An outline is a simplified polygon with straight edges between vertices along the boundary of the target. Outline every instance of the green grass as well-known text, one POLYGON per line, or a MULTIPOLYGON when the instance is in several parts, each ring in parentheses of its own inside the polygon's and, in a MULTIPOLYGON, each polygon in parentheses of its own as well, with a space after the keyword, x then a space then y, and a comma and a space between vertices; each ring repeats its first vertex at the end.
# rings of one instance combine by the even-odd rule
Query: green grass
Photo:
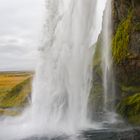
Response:
POLYGON ((31 85, 32 81, 33 73, 27 72, 14 72, 8 73, 4 72, 6 73, 0 73, 0 114, 9 115, 13 115, 11 116, 18 114, 19 112, 14 109, 20 110, 18 109, 21 108, 28 103, 28 98, 31 92, 31 85))

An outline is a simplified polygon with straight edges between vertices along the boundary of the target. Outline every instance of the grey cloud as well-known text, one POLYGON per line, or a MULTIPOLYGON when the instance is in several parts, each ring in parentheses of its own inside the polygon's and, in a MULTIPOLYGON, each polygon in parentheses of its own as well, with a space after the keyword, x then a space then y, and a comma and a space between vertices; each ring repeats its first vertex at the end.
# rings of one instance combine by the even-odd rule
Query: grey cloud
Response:
POLYGON ((0 0, 0 71, 5 70, 17 70, 34 69, 36 64, 38 55, 37 50, 38 45, 39 47, 40 42, 42 26, 43 24, 44 0, 0 0))

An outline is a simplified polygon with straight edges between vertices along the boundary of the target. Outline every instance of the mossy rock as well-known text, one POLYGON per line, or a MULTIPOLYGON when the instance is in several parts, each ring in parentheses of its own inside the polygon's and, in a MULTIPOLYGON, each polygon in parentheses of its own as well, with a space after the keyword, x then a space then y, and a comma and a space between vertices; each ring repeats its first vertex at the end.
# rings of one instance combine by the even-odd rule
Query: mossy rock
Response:
POLYGON ((140 86, 124 86, 124 84, 121 88, 121 90, 124 96, 131 95, 136 93, 140 93, 140 86))
POLYGON ((90 100, 89 99, 90 105, 93 109, 95 113, 96 112, 101 112, 102 110, 103 103, 102 105, 103 101, 102 103, 103 97, 103 93, 102 95, 103 91, 103 88, 101 83, 98 83, 94 84, 91 90, 91 93, 89 98, 90 100))
POLYGON ((130 33, 132 29, 132 23, 133 11, 129 11, 129 12, 126 18, 125 17, 118 26, 116 33, 113 39, 112 46, 113 46, 112 51, 112 55, 115 63, 116 62, 117 64, 122 62, 123 61, 128 57, 130 56, 129 50, 128 48, 130 40, 130 33))
POLYGON ((93 47, 96 47, 95 52, 93 59, 93 63, 91 64, 93 64, 92 68, 93 66, 93 70, 94 80, 97 82, 101 82, 102 73, 101 62, 101 58, 102 60, 101 56, 102 58, 101 53, 101 51, 102 47, 101 49, 102 43, 101 35, 100 35, 96 44, 97 45, 93 47))
POLYGON ((139 33, 140 29, 140 23, 136 23, 134 27, 134 31, 138 31, 139 33))
POLYGON ((129 120, 127 121, 129 122, 136 125, 140 125, 140 93, 137 93, 131 96, 127 97, 126 97, 120 102, 117 108, 119 114, 120 113, 125 119, 129 120))
POLYGON ((96 47, 95 53, 93 59, 93 68, 100 65, 101 63, 101 45, 102 47, 101 35, 100 35, 96 44, 97 45, 93 47, 96 47))

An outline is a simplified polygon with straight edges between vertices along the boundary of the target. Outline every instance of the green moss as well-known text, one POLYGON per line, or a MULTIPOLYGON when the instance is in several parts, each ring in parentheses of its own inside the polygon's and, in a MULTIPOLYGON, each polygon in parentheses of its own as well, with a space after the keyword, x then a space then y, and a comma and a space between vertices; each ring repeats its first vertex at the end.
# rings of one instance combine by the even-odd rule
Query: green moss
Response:
POLYGON ((95 53, 93 59, 93 66, 92 64, 94 75, 95 75, 101 78, 102 76, 101 62, 101 51, 102 47, 101 49, 102 45, 102 38, 101 37, 103 36, 100 35, 96 44, 96 48, 95 53))
POLYGON ((127 17, 119 24, 115 35, 113 39, 113 44, 112 42, 113 47, 112 52, 113 58, 116 63, 119 63, 124 60, 130 55, 129 52, 128 47, 130 39, 130 34, 132 27, 132 20, 133 12, 131 12, 133 11, 129 12, 127 17))
POLYGON ((94 84, 91 90, 90 99, 89 97, 90 100, 89 101, 92 107, 92 108, 96 109, 93 111, 97 110, 98 111, 102 111, 102 109, 103 103, 102 105, 103 101, 102 103, 103 98, 103 94, 101 93, 103 93, 103 89, 102 84, 98 83, 94 84))
POLYGON ((132 94, 140 92, 140 87, 138 86, 124 86, 124 84, 121 88, 121 89, 123 93, 132 94))
POLYGON ((135 125, 138 125, 139 127, 140 123, 140 113, 139 115, 135 115, 130 117, 129 120, 129 122, 135 125))
POLYGON ((136 31, 140 31, 140 23, 136 23, 134 27, 135 32, 136 31))
POLYGON ((101 62, 101 49, 102 43, 101 45, 102 41, 101 43, 101 38, 100 35, 96 44, 96 48, 93 60, 93 67, 99 66, 101 62))
POLYGON ((139 125, 137 124, 140 124, 140 93, 136 93, 138 94, 135 94, 131 96, 124 98, 119 104, 117 108, 118 112, 131 123, 139 125))

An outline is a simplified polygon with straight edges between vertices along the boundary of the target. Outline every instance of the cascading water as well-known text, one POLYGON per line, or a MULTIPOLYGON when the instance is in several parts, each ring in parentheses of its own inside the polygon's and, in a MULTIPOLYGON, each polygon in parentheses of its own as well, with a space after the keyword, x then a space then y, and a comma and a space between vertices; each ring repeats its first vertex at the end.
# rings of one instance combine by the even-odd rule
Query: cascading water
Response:
MULTIPOLYGON (((14 119, 10 125, 8 120, 1 123, 0 131, 4 134, 0 134, 0 138, 4 138, 1 140, 15 139, 19 139, 21 138, 39 134, 49 134, 50 131, 61 132, 73 130, 80 130, 84 128, 88 127, 91 122, 88 115, 88 105, 89 97, 92 81, 92 65, 93 57, 95 53, 95 47, 92 47, 97 41, 102 28, 103 15, 107 0, 69 0, 67 3, 66 0, 46 0, 46 23, 45 27, 43 45, 40 49, 40 62, 35 76, 33 85, 32 102, 30 108, 24 113, 22 117, 14 119), (9 131, 9 136, 7 136, 7 131, 9 131), (17 134, 16 132, 20 132, 17 134)), ((110 58, 109 47, 107 47, 109 44, 109 39, 104 35, 105 48, 102 50, 107 50, 103 54, 103 60, 104 78, 105 100, 105 105, 106 107, 108 95, 107 94, 108 88, 106 85, 108 74, 106 74, 110 72, 110 58)), ((105 26, 104 34, 106 34, 108 29, 108 22, 105 26)), ((94 126, 93 122, 93 128, 95 129, 99 126, 94 126)), ((107 12, 106 18, 109 13, 107 12)))
POLYGON ((101 0, 96 1, 88 0, 84 1, 80 0, 70 2, 69 8, 65 11, 64 16, 61 9, 59 8, 61 3, 57 0, 47 0, 47 19, 46 28, 47 36, 44 44, 41 50, 42 57, 41 62, 35 81, 33 95, 33 115, 44 123, 46 122, 46 126, 52 126, 56 128, 56 126, 60 126, 65 122, 67 126, 71 126, 75 128, 84 126, 88 123, 87 109, 89 93, 90 93, 92 72, 92 59, 94 52, 94 48, 90 47, 97 42, 98 36, 101 30, 103 12, 105 5, 106 0, 101 8, 101 0))
POLYGON ((103 25, 102 33, 103 37, 102 46, 102 63, 103 75, 103 79, 104 95, 104 110, 109 110, 108 103, 109 96, 111 96, 112 88, 109 88, 113 85, 110 86, 110 81, 112 82, 111 75, 112 77, 111 72, 112 68, 111 67, 112 60, 111 53, 111 27, 110 29, 111 25, 111 11, 110 13, 111 8, 109 7, 111 7, 111 3, 109 2, 110 0, 107 3, 105 12, 104 16, 103 25))
POLYGON ((115 91, 115 82, 113 70, 112 65, 111 45, 112 35, 111 30, 112 32, 112 22, 111 24, 112 18, 111 20, 112 15, 111 10, 112 12, 111 5, 111 0, 108 0, 107 3, 104 15, 103 25, 102 32, 102 50, 101 48, 102 54, 102 64, 103 82, 103 86, 104 92, 103 90, 104 96, 104 107, 103 109, 107 116, 105 118, 111 122, 114 121, 116 121, 115 117, 116 115, 114 109, 115 91))

